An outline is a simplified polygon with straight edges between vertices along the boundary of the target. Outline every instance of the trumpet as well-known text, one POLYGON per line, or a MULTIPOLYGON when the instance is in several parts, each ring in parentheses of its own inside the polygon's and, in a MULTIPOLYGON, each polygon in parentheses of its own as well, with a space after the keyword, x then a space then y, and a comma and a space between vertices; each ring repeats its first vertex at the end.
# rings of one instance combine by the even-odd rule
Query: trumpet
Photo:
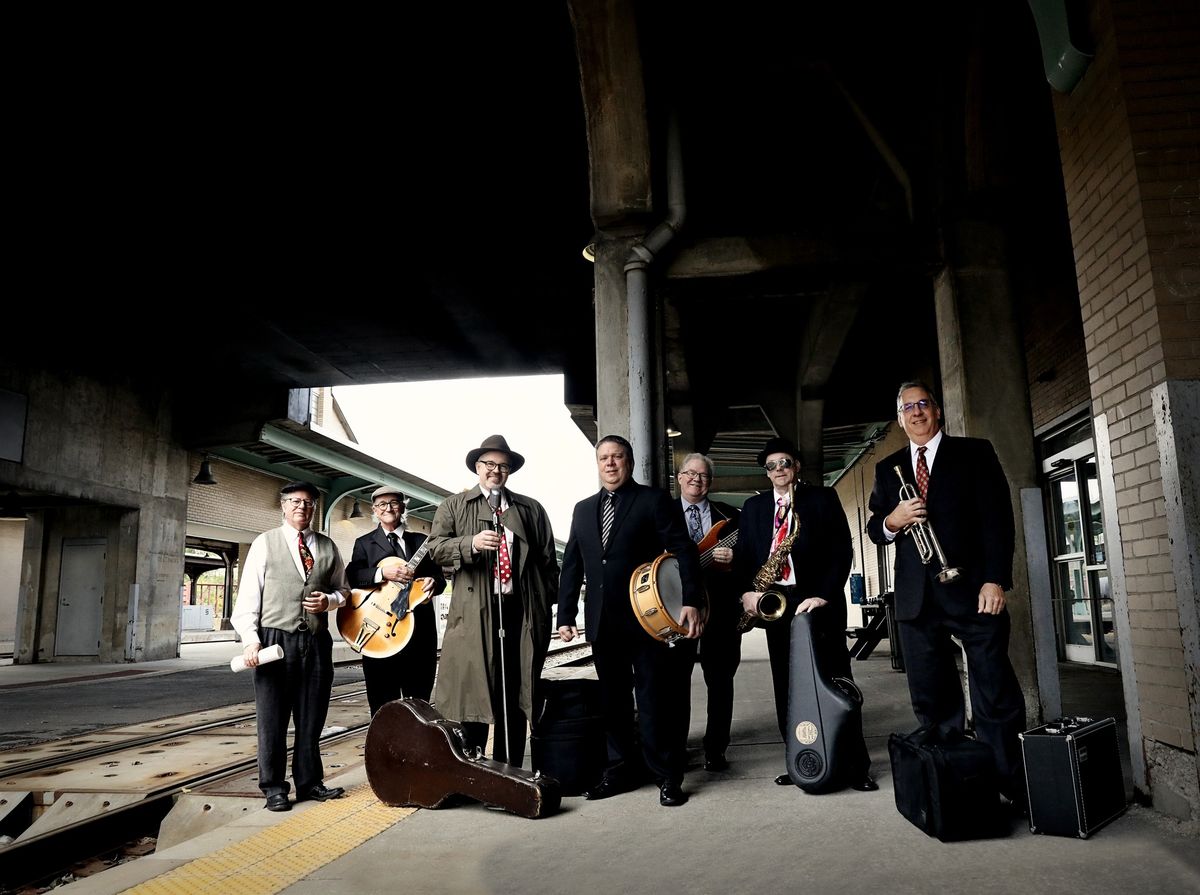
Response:
MULTIPOLYGON (((947 559, 932 527, 928 521, 915 521, 902 530, 912 537, 922 563, 927 565, 936 558, 941 568, 935 578, 941 583, 949 583, 959 578, 962 574, 959 568, 948 566, 947 559)), ((905 480, 900 465, 895 465, 893 469, 902 482, 899 494, 901 501, 913 499, 919 497, 915 487, 905 480)))
MULTIPOLYGON (((737 631, 742 634, 749 630, 756 621, 769 622, 780 619, 786 611, 786 598, 783 593, 770 589, 771 585, 778 579, 780 571, 790 552, 791 548, 799 533, 799 522, 797 518, 792 534, 786 536, 755 575, 753 579, 754 586, 761 593, 753 610, 744 611, 737 625, 737 631)), ((790 502, 794 516, 794 486, 790 502)))

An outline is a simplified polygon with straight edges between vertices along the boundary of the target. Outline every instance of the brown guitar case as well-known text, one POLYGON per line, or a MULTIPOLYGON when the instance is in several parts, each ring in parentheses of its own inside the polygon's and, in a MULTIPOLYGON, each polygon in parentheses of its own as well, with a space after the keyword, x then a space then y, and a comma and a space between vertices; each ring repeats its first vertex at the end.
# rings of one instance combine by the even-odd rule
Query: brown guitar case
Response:
POLYGON ((561 799, 560 786, 554 778, 484 758, 475 758, 465 753, 463 732, 459 723, 444 718, 425 701, 413 697, 387 702, 373 717, 365 743, 365 767, 369 783, 380 801, 390 806, 438 808, 455 795, 465 796, 528 818, 546 817, 558 811, 561 799))

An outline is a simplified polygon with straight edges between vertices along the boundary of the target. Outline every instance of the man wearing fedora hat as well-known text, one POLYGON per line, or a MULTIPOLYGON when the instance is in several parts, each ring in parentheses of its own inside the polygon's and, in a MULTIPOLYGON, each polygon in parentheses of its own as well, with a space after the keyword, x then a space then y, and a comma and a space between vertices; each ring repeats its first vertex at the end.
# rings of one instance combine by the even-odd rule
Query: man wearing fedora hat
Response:
MULTIPOLYGON (((812 613, 815 644, 827 674, 852 679, 845 636, 846 610, 844 590, 854 555, 849 527, 835 490, 799 481, 798 453, 791 440, 773 436, 756 457, 772 487, 748 499, 741 510, 739 540, 735 546, 733 575, 743 586, 742 607, 751 612, 760 595, 752 580, 783 539, 794 532, 796 536, 773 589, 782 592, 787 600, 784 615, 777 621, 764 623, 770 662, 778 725, 786 742, 792 617, 801 612, 812 613)), ((861 739, 847 762, 847 778, 852 788, 869 792, 878 788, 869 774, 869 756, 861 739)), ((792 785, 791 777, 785 772, 774 779, 778 785, 792 785)))
POLYGON ((386 702, 406 696, 429 700, 433 689, 437 662, 437 630, 432 598, 445 589, 446 581, 441 569, 426 555, 414 569, 407 564, 425 540, 425 535, 405 530, 405 497, 398 489, 383 485, 372 492, 372 507, 379 526, 356 540, 346 575, 353 588, 372 588, 386 581, 395 582, 403 587, 418 579, 423 579, 424 592, 429 597, 413 609, 414 626, 411 639, 403 650, 385 659, 363 656, 362 665, 372 717, 386 702), (407 561, 402 565, 390 565, 385 569, 378 568, 379 562, 392 556, 407 561))
POLYGON ((539 502, 507 489, 508 477, 523 467, 526 458, 511 449, 503 435, 492 435, 466 455, 466 467, 478 475, 478 485, 446 499, 436 511, 430 537, 430 555, 436 564, 455 570, 435 696, 439 712, 462 723, 468 747, 485 747, 488 724, 496 725, 492 757, 519 767, 523 763, 527 720, 532 713, 533 693, 549 646, 552 606, 557 595, 559 572, 553 534, 548 515, 539 502))

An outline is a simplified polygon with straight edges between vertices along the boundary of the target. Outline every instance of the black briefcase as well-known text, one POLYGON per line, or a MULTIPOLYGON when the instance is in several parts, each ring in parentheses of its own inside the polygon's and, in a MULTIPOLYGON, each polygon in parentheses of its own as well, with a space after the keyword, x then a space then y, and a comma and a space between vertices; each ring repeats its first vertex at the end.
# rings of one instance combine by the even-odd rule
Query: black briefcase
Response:
POLYGON ((1060 718, 1020 734, 1025 771, 1031 832, 1086 838, 1125 810, 1126 804, 1116 725, 1114 718, 1097 720, 1081 717, 1060 718))
POLYGON ((574 795, 582 793, 600 780, 608 757, 604 730, 599 682, 591 678, 543 678, 539 683, 530 737, 531 763, 534 769, 558 780, 563 794, 574 795))
POLYGON ((1010 832, 1010 825, 1001 808, 994 754, 990 746, 973 740, 956 730, 943 734, 935 728, 923 727, 909 735, 891 734, 889 744, 896 806, 899 812, 922 831, 944 842, 1005 836, 1010 832))

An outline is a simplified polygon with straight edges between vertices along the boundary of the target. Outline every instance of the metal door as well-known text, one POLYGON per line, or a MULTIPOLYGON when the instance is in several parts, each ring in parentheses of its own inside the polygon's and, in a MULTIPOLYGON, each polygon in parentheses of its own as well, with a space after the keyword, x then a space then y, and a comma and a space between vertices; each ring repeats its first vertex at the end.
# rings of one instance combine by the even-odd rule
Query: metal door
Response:
POLYGON ((55 656, 97 656, 99 651, 106 558, 106 539, 68 539, 63 542, 56 629, 55 656))

